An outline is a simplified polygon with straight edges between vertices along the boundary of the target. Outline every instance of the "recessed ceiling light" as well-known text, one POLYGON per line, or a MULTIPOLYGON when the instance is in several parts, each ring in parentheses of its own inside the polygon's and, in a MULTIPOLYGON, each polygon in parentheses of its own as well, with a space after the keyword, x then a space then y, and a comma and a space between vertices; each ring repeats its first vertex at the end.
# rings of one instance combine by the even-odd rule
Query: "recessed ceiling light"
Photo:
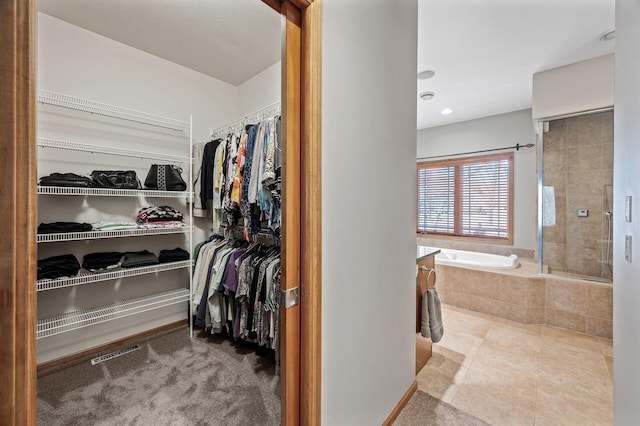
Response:
POLYGON ((441 111, 442 116, 443 115, 447 115, 452 113, 454 111, 449 108, 446 108, 441 111))
POLYGON ((436 93, 427 91, 428 92, 423 92, 419 94, 420 99, 427 101, 427 100, 431 100, 435 95, 435 94, 436 93))
POLYGON ((615 39, 615 30, 610 30, 612 31, 608 31, 601 35, 599 39, 601 41, 609 41, 615 39))
POLYGON ((417 76, 419 80, 425 80, 430 78, 434 76, 435 74, 436 73, 432 70, 426 70, 419 72, 417 76))

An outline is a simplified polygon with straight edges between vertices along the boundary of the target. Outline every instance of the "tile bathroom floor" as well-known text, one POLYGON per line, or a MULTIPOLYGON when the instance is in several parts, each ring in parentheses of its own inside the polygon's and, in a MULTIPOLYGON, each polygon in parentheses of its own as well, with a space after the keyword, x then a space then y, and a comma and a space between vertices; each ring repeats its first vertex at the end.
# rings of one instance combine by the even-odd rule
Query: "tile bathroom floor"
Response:
POLYGON ((445 333, 441 341, 433 345, 433 356, 416 377, 419 389, 493 425, 562 425, 613 425, 612 342, 545 325, 522 324, 443 304, 442 309, 445 333))

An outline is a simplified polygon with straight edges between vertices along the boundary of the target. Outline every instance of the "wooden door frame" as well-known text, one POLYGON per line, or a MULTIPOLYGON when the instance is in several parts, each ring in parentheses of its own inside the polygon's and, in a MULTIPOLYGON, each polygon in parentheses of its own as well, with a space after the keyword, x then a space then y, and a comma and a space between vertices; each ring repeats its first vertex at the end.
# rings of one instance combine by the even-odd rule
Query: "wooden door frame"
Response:
POLYGON ((321 411, 321 173, 321 0, 262 0, 267 4, 282 14, 282 111, 285 129, 284 133, 283 244, 283 268, 284 272, 283 289, 300 287, 300 305, 286 310, 281 321, 282 327, 283 368, 282 425, 320 425, 321 411))
MULTIPOLYGON (((8 425, 34 425, 36 418, 36 350, 35 343, 36 297, 35 285, 36 257, 35 58, 36 0, 5 0, 0 3, 0 94, 0 141, 0 183, 0 211, 5 227, 0 244, 0 333, 2 341, 0 348, 0 418, 8 425)), ((289 173, 299 176, 299 184, 288 187, 299 195, 289 208, 300 213, 287 219, 288 235, 297 234, 296 247, 289 247, 290 251, 298 252, 299 264, 291 269, 295 279, 287 280, 300 286, 301 304, 285 315, 287 338, 301 342, 298 350, 282 355, 294 365, 294 374, 285 373, 287 395, 283 396, 283 425, 320 425, 321 307, 321 183, 320 177, 321 109, 321 0, 262 0, 283 16, 283 115, 290 117, 285 124, 286 141, 295 148, 289 151, 289 165, 298 164, 289 173)))
POLYGON ((5 0, 0 3, 0 118, 0 183, 0 212, 4 225, 0 246, 0 417, 6 425, 35 425, 35 366, 35 328, 36 306, 35 301, 36 243, 35 156, 35 74, 34 69, 35 47, 35 0, 5 0))

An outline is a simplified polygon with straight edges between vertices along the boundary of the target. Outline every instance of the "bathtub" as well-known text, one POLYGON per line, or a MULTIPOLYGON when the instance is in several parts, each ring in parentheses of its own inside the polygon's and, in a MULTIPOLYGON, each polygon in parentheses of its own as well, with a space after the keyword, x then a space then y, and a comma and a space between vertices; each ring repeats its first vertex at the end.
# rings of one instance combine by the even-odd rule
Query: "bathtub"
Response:
POLYGON ((513 269, 519 266, 518 256, 514 254, 507 256, 503 256, 483 253, 446 249, 441 249, 441 252, 435 256, 435 263, 440 265, 455 266, 469 268, 500 269, 513 269))

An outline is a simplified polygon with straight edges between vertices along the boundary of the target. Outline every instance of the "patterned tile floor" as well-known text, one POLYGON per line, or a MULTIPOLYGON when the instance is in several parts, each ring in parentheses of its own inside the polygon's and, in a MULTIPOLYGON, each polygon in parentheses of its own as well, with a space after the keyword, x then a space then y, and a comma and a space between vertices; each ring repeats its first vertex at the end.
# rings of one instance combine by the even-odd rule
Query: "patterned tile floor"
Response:
POLYGON ((417 376, 419 389, 493 425, 560 425, 613 425, 612 342, 545 325, 525 325, 443 304, 444 338, 433 346, 433 356, 417 376))

